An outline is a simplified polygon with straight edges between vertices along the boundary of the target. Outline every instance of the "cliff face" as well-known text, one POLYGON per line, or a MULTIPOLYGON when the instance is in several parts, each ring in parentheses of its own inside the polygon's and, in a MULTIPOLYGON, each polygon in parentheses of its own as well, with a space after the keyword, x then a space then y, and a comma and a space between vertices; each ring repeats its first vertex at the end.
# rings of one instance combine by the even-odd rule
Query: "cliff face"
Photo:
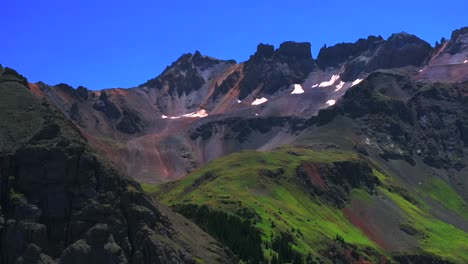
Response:
POLYGON ((232 258, 216 241, 197 229, 189 231, 179 232, 173 222, 185 222, 178 216, 172 215, 173 221, 149 198, 142 191, 138 183, 122 175, 92 150, 77 128, 57 109, 45 101, 40 101, 25 87, 20 75, 0 70, 0 104, 1 108, 0 129, 0 195, 1 199, 0 224, 0 263, 195 263, 196 258, 206 259, 211 263, 231 262, 232 258), (190 235, 192 239, 184 239, 190 235))

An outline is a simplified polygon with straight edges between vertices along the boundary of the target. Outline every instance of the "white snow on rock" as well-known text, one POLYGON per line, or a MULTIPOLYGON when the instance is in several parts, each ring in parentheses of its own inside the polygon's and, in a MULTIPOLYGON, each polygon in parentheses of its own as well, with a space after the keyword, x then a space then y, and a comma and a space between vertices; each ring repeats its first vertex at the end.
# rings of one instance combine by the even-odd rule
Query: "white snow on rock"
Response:
POLYGON ((364 80, 362 79, 357 79, 353 81, 351 85, 351 87, 352 87, 358 84, 364 80))
POLYGON ((464 64, 468 63, 468 60, 464 60, 463 64, 464 62, 464 64))
POLYGON ((268 101, 268 99, 264 97, 263 97, 259 99, 255 99, 251 104, 252 105, 259 105, 264 103, 268 101))
POLYGON ((237 103, 241 103, 241 100, 237 99, 237 103))
POLYGON ((422 68, 421 70, 420 68, 419 72, 423 72, 422 68))
POLYGON ((315 88, 319 86, 319 84, 314 84, 316 85, 312 85, 312 88, 315 88))
POLYGON ((328 100, 326 103, 327 105, 332 106, 336 103, 336 100, 328 100))
POLYGON ((196 112, 194 112, 186 114, 179 116, 170 116, 162 115, 162 118, 165 119, 169 118, 170 119, 177 119, 185 117, 192 118, 199 117, 197 118, 202 118, 208 116, 208 114, 205 109, 201 109, 196 112))
POLYGON ((300 94, 304 93, 304 91, 301 85, 299 84, 294 84, 294 90, 290 93, 293 94, 300 94))
POLYGON ((258 116, 260 114, 256 113, 255 112, 255 116, 258 116))
POLYGON ((318 87, 327 87, 333 85, 339 78, 340 80, 340 76, 338 75, 333 75, 329 81, 325 81, 321 83, 320 83, 318 87))
POLYGON ((199 111, 184 115, 182 116, 187 117, 198 117, 202 118, 208 116, 208 114, 206 110, 204 109, 200 109, 199 111))
POLYGON ((341 81, 338 85, 334 86, 336 87, 335 92, 338 91, 344 86, 345 82, 341 81))

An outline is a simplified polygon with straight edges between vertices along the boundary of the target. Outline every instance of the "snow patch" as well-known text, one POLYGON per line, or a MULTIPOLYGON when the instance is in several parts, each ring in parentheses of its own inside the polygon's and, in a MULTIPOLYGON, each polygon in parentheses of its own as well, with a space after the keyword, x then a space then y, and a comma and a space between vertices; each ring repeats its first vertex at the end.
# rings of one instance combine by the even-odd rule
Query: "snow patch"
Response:
POLYGON ((316 85, 312 85, 312 88, 315 88, 319 86, 319 84, 314 84, 316 85))
POLYGON ((336 100, 328 100, 326 103, 327 105, 332 106, 336 103, 336 100))
POLYGON ((464 60, 463 64, 464 62, 464 64, 468 63, 468 60, 464 60))
POLYGON ((319 84, 319 87, 325 87, 333 85, 339 78, 340 80, 340 76, 338 75, 333 75, 329 81, 325 81, 319 84))
POLYGON ((294 84, 294 90, 290 93, 293 94, 300 94, 304 93, 304 91, 301 85, 299 84, 294 84))
POLYGON ((264 97, 263 97, 259 99, 255 99, 251 104, 252 105, 259 105, 264 103, 268 101, 268 99, 264 97))
POLYGON ((341 81, 338 85, 334 86, 336 87, 335 92, 338 91, 344 86, 345 82, 341 81))
POLYGON ((351 85, 351 87, 352 87, 358 84, 364 80, 362 79, 357 79, 353 81, 351 85))
POLYGON ((420 68, 419 72, 423 72, 422 68, 421 70, 420 68))
POLYGON ((237 103, 241 103, 242 101, 238 99, 237 98, 237 103))
POLYGON ((260 114, 256 113, 255 112, 255 116, 258 116, 260 114))
POLYGON ((206 110, 205 109, 201 109, 196 112, 194 112, 186 114, 179 116, 170 116, 162 115, 162 119, 168 119, 166 118, 173 119, 177 119, 185 117, 192 118, 199 117, 197 118, 202 118, 208 116, 208 114, 206 110))
POLYGON ((182 116, 185 117, 198 117, 202 118, 208 116, 208 114, 206 110, 204 109, 200 109, 199 111, 191 113, 184 115, 182 116))

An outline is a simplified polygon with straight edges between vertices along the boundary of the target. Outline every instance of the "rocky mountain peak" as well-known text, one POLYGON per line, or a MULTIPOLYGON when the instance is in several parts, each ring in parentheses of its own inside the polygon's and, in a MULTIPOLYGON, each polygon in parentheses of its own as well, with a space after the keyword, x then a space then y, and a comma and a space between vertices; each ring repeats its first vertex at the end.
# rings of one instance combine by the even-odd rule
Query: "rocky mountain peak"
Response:
POLYGON ((184 91, 198 90, 205 81, 199 73, 222 63, 232 64, 236 62, 232 60, 226 61, 203 55, 199 51, 195 51, 195 53, 187 53, 178 58, 174 63, 167 67, 161 75, 139 86, 141 87, 145 86, 158 89, 162 89, 166 85, 168 85, 175 82, 181 85, 172 84, 170 90, 170 94, 174 87, 178 87, 177 91, 179 95, 184 91), (190 89, 184 89, 188 85, 190 89))
POLYGON ((209 68, 219 63, 223 62, 223 60, 221 60, 208 56, 203 55, 197 50, 192 56, 191 58, 190 58, 192 62, 196 67, 200 67, 202 71, 203 70, 209 68))
POLYGON ((11 68, 7 67, 3 68, 0 64, 0 76, 4 81, 8 81, 17 82, 21 84, 26 85, 28 84, 28 80, 22 75, 20 74, 15 70, 11 68))
POLYGON ((275 51, 275 54, 279 57, 295 59, 312 59, 311 48, 311 44, 308 42, 302 42, 286 41, 286 42, 281 43, 279 48, 275 51))
POLYGON ((272 45, 260 43, 261 44, 258 44, 256 53, 255 54, 251 56, 250 60, 254 61, 258 61, 262 59, 267 59, 272 58, 272 57, 274 53, 274 46, 272 45))
POLYGON ((295 83, 301 83, 314 68, 315 64, 311 52, 311 44, 306 42, 298 42, 288 41, 281 44, 279 48, 274 51, 274 46, 266 44, 258 44, 257 51, 249 60, 245 62, 244 73, 244 78, 240 83, 240 90, 239 99, 242 100, 256 90, 258 94, 263 94, 271 95, 283 88, 295 83))
POLYGON ((466 37, 468 34, 468 27, 462 27, 462 28, 455 30, 452 32, 451 37, 452 40, 456 40, 461 36, 462 36, 466 37))
POLYGON ((453 31, 451 35, 451 39, 447 45, 446 51, 452 55, 462 52, 464 50, 468 50, 468 27, 464 27, 453 31))
POLYGON ((183 55, 175 62, 170 66, 167 67, 163 73, 159 76, 144 83, 139 87, 144 87, 144 86, 160 90, 168 87, 169 91, 168 91, 171 95, 175 90, 179 96, 185 91, 195 90, 199 89, 204 82, 197 69, 197 64, 204 65, 204 61, 200 54, 195 57, 196 65, 193 60, 194 55, 189 53, 183 55))
POLYGON ((406 45, 413 45, 411 44, 422 46, 430 46, 428 43, 414 35, 405 32, 401 32, 399 33, 395 33, 393 34, 387 39, 386 44, 390 46, 390 43, 392 48, 400 48, 406 45))
POLYGON ((354 43, 340 43, 336 45, 330 47, 324 46, 320 49, 317 59, 317 63, 320 68, 325 69, 329 67, 337 67, 348 59, 356 57, 360 54, 368 50, 374 49, 385 40, 380 36, 375 36, 371 35, 366 39, 361 38, 354 43))
MULTIPOLYGON (((171 66, 167 67, 165 71, 175 68, 179 70, 184 70, 196 68, 197 66, 201 71, 214 66, 225 61, 218 59, 209 56, 203 55, 198 50, 193 53, 186 53, 179 57, 171 66)), ((234 61, 228 61, 232 63, 234 61)))
POLYGON ((301 42, 287 41, 280 44, 279 48, 275 50, 274 46, 272 45, 260 43, 257 47, 256 54, 252 55, 249 61, 257 62, 262 59, 277 59, 304 60, 312 60, 311 48, 311 44, 307 42, 301 42))

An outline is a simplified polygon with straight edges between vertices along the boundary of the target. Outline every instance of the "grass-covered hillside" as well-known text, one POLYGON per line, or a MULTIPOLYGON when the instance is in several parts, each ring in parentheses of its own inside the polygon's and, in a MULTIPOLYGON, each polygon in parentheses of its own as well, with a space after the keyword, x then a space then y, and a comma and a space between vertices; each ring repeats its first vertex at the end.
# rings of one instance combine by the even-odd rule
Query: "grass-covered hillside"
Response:
POLYGON ((439 219, 431 213, 433 207, 443 207, 468 221, 466 210, 467 203, 444 181, 436 178, 429 184, 413 189, 380 169, 373 160, 351 151, 331 150, 316 150, 298 147, 285 147, 271 152, 248 151, 236 153, 212 162, 181 180, 158 186, 144 184, 144 189, 154 197, 195 221, 199 226, 226 244, 245 261, 280 263, 309 263, 339 261, 347 263, 379 263, 416 259, 446 260, 457 263, 468 263, 468 233, 460 228, 439 219))

